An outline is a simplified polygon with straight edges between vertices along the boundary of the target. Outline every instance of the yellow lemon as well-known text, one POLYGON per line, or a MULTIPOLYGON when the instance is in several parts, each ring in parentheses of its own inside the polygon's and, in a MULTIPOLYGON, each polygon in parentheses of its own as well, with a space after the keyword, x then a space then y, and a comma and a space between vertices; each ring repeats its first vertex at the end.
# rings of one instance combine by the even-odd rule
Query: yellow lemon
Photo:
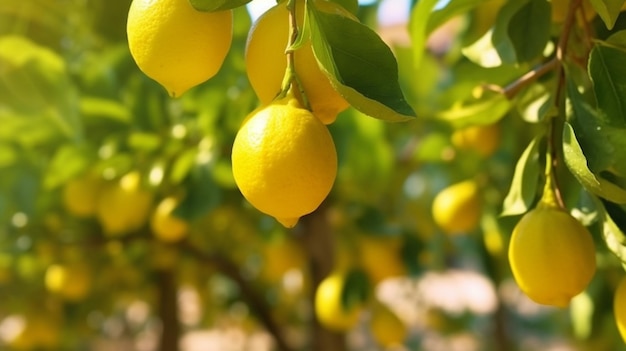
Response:
POLYGON ((261 268, 261 273, 264 278, 271 282, 280 281, 287 272, 293 269, 305 270, 307 264, 304 251, 300 245, 292 239, 284 237, 274 239, 262 245, 263 261, 263 265, 261 268))
POLYGON ((45 285, 48 291, 59 295, 67 300, 74 301, 82 300, 89 292, 91 285, 91 273, 85 265, 80 265, 75 263, 69 265, 55 264, 48 267, 45 274, 45 285))
POLYGON ((373 306, 370 324, 370 329, 374 338, 381 346, 386 347, 394 345, 401 345, 407 336, 407 327, 398 316, 385 305, 379 302, 378 302, 373 306))
POLYGON ((232 149, 232 164, 233 174, 237 185, 244 196, 258 210, 274 217, 286 227, 294 227, 300 217, 314 211, 330 192, 337 172, 337 156, 333 140, 327 128, 307 110, 301 108, 292 96, 275 102, 249 116, 237 134, 232 149))
POLYGON ((623 340, 626 342, 626 278, 622 278, 614 294, 614 303, 613 307, 614 311, 614 317, 620 334, 623 340))
MULTIPOLYGON (((287 58, 285 53, 288 42, 289 30, 289 15, 285 1, 274 6, 257 19, 250 31, 246 46, 245 58, 247 74, 251 84, 262 104, 269 104, 280 92, 283 79, 287 66, 287 58)), ((294 62, 296 74, 308 100, 314 115, 327 125, 334 122, 338 113, 346 109, 349 105, 345 100, 333 87, 329 79, 320 68, 314 56, 310 42, 307 38, 306 43, 294 52, 294 62)), ((315 5, 322 11, 339 14, 354 19, 354 16, 337 4, 329 1, 316 1, 315 5)), ((296 0, 297 21, 300 27, 303 23, 304 11, 304 1, 296 0)))
POLYGON ((153 234, 159 239, 168 242, 174 242, 180 240, 188 234, 189 226, 185 220, 174 215, 173 212, 178 206, 178 200, 174 197, 167 197, 160 202, 151 216, 150 223, 153 234))
POLYGON ((62 193, 62 198, 63 204, 67 211, 72 214, 79 217, 88 217, 93 216, 96 212, 98 195, 103 182, 100 178, 92 174, 88 174, 83 176, 72 179, 67 182, 63 188, 62 193))
POLYGON ((593 240, 591 235, 586 228, 566 211, 542 203, 523 216, 514 229, 511 239, 508 253, 513 274, 520 288, 526 295, 537 303, 562 307, 566 307, 572 298, 584 290, 594 275, 596 268, 596 260, 593 240))
POLYGON ((374 284, 378 283, 387 278, 405 275, 407 272, 404 264, 402 260, 401 253, 399 249, 398 241, 391 238, 381 238, 365 235, 360 235, 358 242, 360 265, 372 280, 374 284))
POLYGON ((345 275, 341 272, 337 271, 332 273, 323 280, 316 289, 315 296, 315 313, 320 324, 327 328, 335 331, 344 332, 353 328, 358 322, 363 307, 359 305, 347 306, 343 305, 342 296, 345 283, 345 275))
POLYGON ((204 12, 195 10, 188 0, 133 0, 129 10, 127 24, 127 34, 130 51, 140 69, 148 76, 163 85, 172 97, 178 97, 191 88, 207 80, 217 74, 230 48, 232 37, 233 18, 232 11, 204 12))
POLYGON ((467 180, 452 185, 444 189, 437 194, 433 202, 432 209, 433 217, 436 223, 446 232, 450 234, 458 234, 465 233, 472 230, 477 227, 481 216, 481 205, 479 188, 475 181, 471 180, 467 180))
POLYGON ((468 150, 472 150, 485 157, 492 155, 496 151, 500 144, 501 136, 501 131, 498 124, 490 124, 492 125, 478 126, 472 126, 457 130, 453 133, 451 139, 454 146, 460 149, 468 150))
POLYGON ((117 182, 104 187, 98 200, 97 211, 97 217, 103 227, 105 234, 113 236, 118 236, 140 228, 146 223, 149 215, 153 200, 152 194, 148 191, 141 188, 141 175, 137 172, 130 172, 124 176, 117 182))

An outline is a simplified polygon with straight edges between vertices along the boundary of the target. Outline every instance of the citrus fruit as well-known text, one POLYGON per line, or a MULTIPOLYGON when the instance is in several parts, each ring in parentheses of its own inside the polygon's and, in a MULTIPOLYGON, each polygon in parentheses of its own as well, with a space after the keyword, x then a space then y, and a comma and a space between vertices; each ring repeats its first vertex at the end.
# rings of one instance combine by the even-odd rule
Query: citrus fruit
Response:
POLYGON ((302 247, 294 240, 286 237, 279 238, 274 238, 262 245, 261 249, 263 257, 263 264, 261 268, 261 275, 270 282, 275 282, 280 281, 287 272, 293 269, 305 270, 307 263, 302 247))
POLYGON ((375 340, 382 346, 386 348, 393 345, 401 345, 407 336, 407 327, 393 311, 387 306, 379 302, 377 300, 372 309, 372 313, 369 327, 375 340))
MULTIPOLYGON (((287 57, 285 53, 288 44, 289 28, 289 13, 285 1, 271 8, 258 18, 251 28, 247 41, 245 55, 246 68, 249 81, 262 104, 269 104, 280 92, 287 65, 287 57)), ((309 39, 304 45, 294 52, 294 60, 295 72, 307 98, 314 115, 324 123, 329 124, 335 121, 337 114, 347 108, 348 104, 345 100, 333 87, 327 76, 320 68, 315 57, 309 39)), ((351 18, 355 17, 336 3, 321 0, 314 3, 321 11, 336 13, 351 18)), ((305 1, 297 0, 296 3, 297 21, 300 27, 303 23, 305 1)))
POLYGON ((614 303, 613 307, 614 311, 614 317, 620 334, 623 340, 626 342, 626 278, 622 278, 619 283, 617 288, 614 294, 614 303))
POLYGON ((454 184, 444 189, 435 196, 432 207, 433 217, 437 225, 449 234, 456 234, 465 233, 472 230, 477 227, 481 216, 481 205, 479 188, 475 181, 471 180, 466 180, 461 182, 454 184))
POLYGON ((152 232, 157 238, 166 242, 174 242, 180 240, 187 235, 189 228, 188 222, 178 217, 172 212, 177 208, 179 201, 174 197, 167 197, 158 204, 151 217, 150 224, 152 232))
POLYGON ((63 204, 67 211, 73 215, 80 217, 89 217, 95 215, 96 211, 98 195, 103 182, 100 178, 92 174, 88 174, 83 176, 72 179, 67 182, 63 188, 62 193, 62 198, 63 204))
POLYGON ((130 51, 139 68, 148 76, 163 85, 172 97, 178 97, 191 88, 213 77, 219 70, 230 48, 232 37, 233 16, 232 11, 204 12, 195 10, 188 0, 133 0, 129 10, 127 24, 127 34, 130 51))
POLYGON ((103 228, 105 234, 112 236, 118 236, 140 228, 146 223, 150 212, 153 200, 152 194, 148 191, 141 188, 141 175, 137 172, 130 172, 122 177, 119 181, 112 184, 109 184, 102 189, 97 206, 97 217, 103 228))
POLYGON ((510 241, 509 252, 509 259, 513 274, 520 288, 526 295, 537 303, 562 307, 566 307, 572 298, 584 290, 594 275, 596 267, 595 251, 592 236, 584 226, 567 212, 559 208, 540 203, 536 208, 525 214, 515 227, 510 241))
POLYGON ((374 284, 378 283, 387 278, 405 275, 407 272, 402 260, 399 244, 400 242, 391 238, 380 238, 368 235, 361 235, 358 240, 359 256, 359 261, 361 266, 371 279, 374 284))
POLYGON ((264 108, 256 111, 248 117, 236 135, 232 150, 232 164, 233 174, 237 185, 244 196, 252 205, 262 212, 274 217, 286 227, 294 227, 300 217, 314 211, 330 192, 337 172, 337 156, 332 138, 327 128, 309 111, 300 107, 296 99, 289 96, 282 100, 276 101, 264 108))
POLYGON ((501 136, 501 131, 498 124, 490 124, 492 125, 476 126, 472 126, 457 130, 453 133, 451 139, 454 146, 460 149, 467 150, 472 150, 485 157, 492 155, 496 151, 500 144, 501 136))
POLYGON ((342 272, 338 271, 332 273, 321 281, 315 292, 315 310, 316 316, 321 325, 331 330, 342 332, 349 330, 357 324, 363 307, 359 305, 348 306, 344 306, 342 297, 345 284, 345 276, 342 272))
POLYGON ((67 300, 74 301, 82 300, 89 292, 91 284, 91 279, 90 272, 85 266, 75 263, 70 265, 58 264, 54 264, 48 267, 45 274, 45 285, 48 291, 59 295, 67 300))

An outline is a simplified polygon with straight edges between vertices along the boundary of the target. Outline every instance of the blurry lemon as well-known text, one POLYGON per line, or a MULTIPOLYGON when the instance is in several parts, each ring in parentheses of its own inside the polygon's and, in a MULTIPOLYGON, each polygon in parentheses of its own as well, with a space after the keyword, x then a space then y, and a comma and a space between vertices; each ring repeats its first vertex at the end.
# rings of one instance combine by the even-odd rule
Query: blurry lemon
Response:
POLYGON ((375 340, 382 346, 386 348, 393 345, 401 345, 407 336, 407 328, 403 321, 401 321, 399 317, 385 305, 377 301, 372 308, 372 314, 370 322, 370 329, 375 340))
POLYGON ((596 268, 596 261, 594 243, 591 235, 586 228, 566 211, 553 207, 542 202, 536 208, 525 214, 515 227, 511 239, 509 249, 509 258, 514 277, 522 291, 530 298, 538 303, 560 307, 566 307, 572 298, 584 290, 594 275, 596 268))
POLYGON ((91 274, 88 268, 84 265, 74 263, 70 265, 55 264, 48 267, 45 274, 45 285, 48 291, 59 295, 65 299, 71 301, 78 301, 84 299, 87 295, 91 286, 91 274))
MULTIPOLYGON (((253 24, 248 37, 245 56, 247 74, 251 84, 262 104, 269 104, 280 92, 283 79, 287 66, 287 58, 285 52, 288 43, 289 29, 289 15, 286 5, 287 1, 283 1, 268 10, 253 24)), ((308 41, 294 53, 294 63, 297 77, 303 88, 314 115, 320 119, 324 124, 329 124, 335 121, 337 114, 350 106, 333 87, 328 78, 321 70, 314 56, 310 42, 308 41)), ((350 13, 334 2, 326 1, 316 1, 315 5, 322 11, 338 14, 355 19, 350 13)), ((296 5, 298 25, 303 26, 305 1, 297 0, 296 5)))
POLYGON ((614 313, 614 317, 620 334, 625 343, 626 341, 626 278, 622 278, 614 294, 614 307, 613 305, 614 313))
POLYGON ((399 242, 393 238, 380 238, 367 235, 360 235, 358 241, 358 247, 360 251, 360 265, 372 280, 373 283, 375 284, 387 278, 406 275, 407 271, 402 260, 401 253, 399 249, 399 242))
POLYGON ((290 238, 280 237, 269 241, 262 245, 263 263, 261 273, 268 281, 273 282, 280 281, 287 272, 293 269, 298 269, 303 270, 306 266, 305 254, 299 244, 290 238))
POLYGON ((88 174, 69 180, 62 189, 62 198, 63 204, 66 210, 73 215, 80 217, 89 217, 95 215, 99 193, 103 183, 103 181, 96 175, 89 173, 88 174))
POLYGON ((180 96, 189 89, 213 77, 219 70, 230 48, 232 37, 233 16, 232 11, 204 12, 195 10, 188 0, 134 0, 129 10, 127 24, 127 32, 130 51, 138 66, 144 73, 164 86, 172 97, 180 96))
POLYGON ((232 167, 235 180, 244 197, 258 210, 274 217, 286 227, 294 227, 300 217, 314 211, 330 192, 337 173, 337 158, 334 144, 328 129, 307 110, 303 109, 293 97, 288 97, 284 100, 276 101, 248 117, 237 134, 232 148, 232 167))
POLYGON ((450 234, 457 234, 466 233, 477 227, 480 219, 482 210, 481 205, 479 188, 475 181, 471 180, 467 180, 452 185, 444 189, 436 195, 432 207, 433 218, 437 224, 446 232, 450 234))
POLYGON ((29 313, 23 316, 16 315, 7 317, 13 320, 11 324, 15 328, 15 332, 8 336, 8 340, 4 340, 9 347, 13 350, 58 350, 61 339, 61 334, 60 327, 62 324, 61 318, 56 316, 52 316, 48 311, 39 311, 36 313, 29 313))
POLYGON ((178 206, 178 200, 174 197, 167 197, 160 202, 151 216, 150 224, 153 233, 157 238, 166 242, 174 242, 180 240, 187 235, 189 228, 188 222, 174 215, 173 212, 178 206))
POLYGON ((113 236, 118 236, 140 228, 146 223, 149 215, 153 200, 152 193, 141 188, 141 175, 137 172, 131 172, 122 177, 119 182, 107 186, 103 188, 98 201, 97 212, 97 217, 103 227, 105 234, 113 236))
POLYGON ((321 325, 331 330, 342 332, 352 329, 358 322, 362 309, 360 305, 346 306, 343 305, 342 296, 345 283, 345 275, 341 272, 333 272, 322 281, 317 288, 315 295, 315 313, 321 325))
POLYGON ((499 148, 501 137, 501 132, 499 124, 490 124, 492 125, 478 126, 472 126, 457 130, 453 133, 451 138, 453 145, 459 149, 466 150, 473 150, 485 157, 492 155, 499 148))

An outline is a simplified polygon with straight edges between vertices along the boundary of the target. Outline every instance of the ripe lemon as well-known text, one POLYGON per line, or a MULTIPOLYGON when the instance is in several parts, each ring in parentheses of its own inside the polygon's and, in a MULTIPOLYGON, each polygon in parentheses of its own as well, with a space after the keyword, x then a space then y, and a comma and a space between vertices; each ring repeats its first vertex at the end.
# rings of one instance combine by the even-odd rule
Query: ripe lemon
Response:
POLYGON ((622 278, 614 294, 614 317, 620 334, 623 340, 626 342, 626 278, 622 278))
MULTIPOLYGON (((247 41, 245 55, 246 68, 249 81, 262 104, 269 104, 280 92, 283 79, 287 66, 287 58, 285 52, 288 43, 289 29, 289 14, 284 1, 271 8, 258 18, 251 28, 247 41)), ((349 105, 345 100, 333 87, 330 81, 320 68, 314 56, 309 40, 294 53, 294 62, 296 74, 303 88, 314 115, 326 125, 334 122, 338 113, 346 109, 349 105)), ((321 11, 336 13, 346 17, 355 18, 350 13, 339 5, 328 1, 316 1, 315 3, 321 11)), ((304 1, 296 1, 297 21, 300 27, 303 23, 304 13, 304 1)))
POLYGON ((405 275, 407 272, 402 259, 398 241, 391 238, 379 238, 365 235, 361 235, 358 241, 360 265, 372 280, 374 285, 387 278, 401 276, 405 275))
POLYGON ((73 264, 69 265, 55 264, 48 267, 45 274, 45 285, 48 291, 59 295, 65 299, 71 301, 78 301, 83 299, 89 292, 91 285, 91 278, 90 271, 83 265, 73 264))
POLYGON ((296 242, 290 238, 282 237, 274 239, 262 245, 261 251, 263 255, 263 265, 261 268, 261 274, 267 281, 272 282, 280 281, 287 272, 293 269, 297 269, 302 271, 306 269, 307 263, 302 247, 296 242))
POLYGON ((375 340, 382 346, 386 348, 395 345, 401 345, 407 336, 407 327, 397 315, 385 305, 379 302, 376 302, 372 310, 372 314, 370 322, 370 329, 375 340))
POLYGON ((141 175, 137 172, 131 172, 122 177, 117 183, 110 184, 102 189, 97 206, 97 217, 103 227, 105 234, 113 236, 118 236, 134 230, 138 229, 146 223, 149 215, 153 200, 152 194, 148 191, 141 188, 141 175))
POLYGON ((481 205, 479 188, 475 181, 471 180, 467 180, 452 185, 444 189, 437 194, 433 202, 432 209, 433 217, 437 225, 441 227, 446 232, 450 234, 458 234, 465 233, 472 230, 477 227, 481 216, 481 205))
POLYGON ((315 313, 320 324, 329 329, 340 332, 344 332, 353 328, 358 322, 363 307, 359 305, 347 306, 343 306, 342 296, 345 283, 345 275, 341 272, 337 271, 332 273, 323 280, 316 289, 315 296, 315 313))
POLYGON ((286 227, 294 227, 300 217, 314 211, 330 192, 337 172, 337 156, 332 138, 327 128, 311 112, 300 107, 293 97, 289 97, 273 103, 262 109, 255 111, 246 120, 237 134, 232 149, 232 164, 233 174, 237 185, 244 196, 258 210, 274 217, 286 227))
POLYGON ((204 12, 195 10, 188 0, 133 0, 129 10, 127 24, 127 34, 130 51, 138 66, 144 73, 164 86, 172 97, 180 96, 189 89, 213 77, 219 70, 230 48, 232 37, 233 16, 232 11, 204 12))
POLYGON ((453 133, 451 139, 454 146, 460 149, 472 150, 485 157, 492 155, 496 151, 500 144, 501 136, 501 131, 498 124, 490 124, 492 125, 478 126, 473 126, 457 130, 453 133))
POLYGON ((174 242, 180 240, 187 235, 189 228, 188 222, 174 215, 173 212, 177 207, 179 202, 175 197, 167 197, 160 202, 153 213, 150 220, 150 225, 153 233, 157 238, 166 242, 174 242))
POLYGON ((596 267, 596 260, 593 240, 591 235, 585 227, 567 212, 558 208, 541 203, 536 208, 525 214, 515 227, 511 239, 509 249, 509 258, 513 274, 520 288, 526 295, 537 303, 562 307, 566 307, 572 298, 584 290, 594 275, 596 267))
POLYGON ((89 174, 83 176, 72 179, 67 182, 63 188, 62 193, 62 198, 63 204, 67 211, 73 215, 80 217, 89 217, 95 215, 97 206, 97 201, 103 181, 95 175, 89 174))

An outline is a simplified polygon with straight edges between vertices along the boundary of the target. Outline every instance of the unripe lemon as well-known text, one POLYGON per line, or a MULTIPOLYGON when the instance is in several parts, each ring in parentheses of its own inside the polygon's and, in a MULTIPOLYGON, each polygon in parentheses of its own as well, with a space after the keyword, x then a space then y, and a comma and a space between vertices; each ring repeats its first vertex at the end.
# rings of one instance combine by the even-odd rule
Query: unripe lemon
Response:
POLYGON ((436 195, 432 207, 433 218, 437 224, 446 232, 450 234, 456 234, 465 233, 472 230, 477 227, 481 214, 481 205, 479 188, 475 181, 471 180, 467 180, 452 185, 446 188, 436 195))
POLYGON ((118 182, 109 185, 102 189, 101 195, 98 200, 97 213, 97 217, 106 235, 117 236, 141 228, 147 221, 151 208, 153 200, 152 193, 141 188, 141 178, 139 172, 131 172, 122 177, 118 182))
POLYGON ((174 215, 173 212, 178 206, 178 200, 173 197, 167 197, 160 202, 151 216, 150 223, 152 232, 157 238, 166 242, 174 242, 180 240, 187 235, 189 228, 188 222, 174 215))
POLYGON ((100 178, 91 174, 75 178, 68 181, 63 188, 62 195, 63 204, 67 211, 73 215, 80 217, 89 217, 95 215, 99 193, 103 183, 100 178))
POLYGON ((230 48, 232 37, 232 11, 204 12, 195 10, 188 0, 134 0, 130 6, 127 23, 127 32, 130 51, 140 69, 148 76, 163 85, 172 97, 178 97, 191 88, 213 77, 219 70, 230 48))
POLYGON ((378 302, 373 306, 370 324, 370 329, 375 340, 382 346, 386 348, 393 345, 401 345, 408 334, 406 326, 398 316, 385 305, 379 302, 378 302))
POLYGON ((65 299, 71 301, 78 301, 83 299, 89 292, 91 285, 91 280, 90 271, 83 265, 73 264, 69 265, 55 264, 48 267, 45 274, 45 285, 48 291, 59 295, 65 299))
POLYGON ((558 208, 541 203, 538 207, 525 214, 515 227, 511 239, 509 249, 509 259, 513 274, 520 288, 526 295, 537 303, 562 307, 566 307, 572 298, 584 290, 594 275, 596 268, 596 261, 594 245, 592 237, 588 230, 578 221, 567 212, 558 208))
POLYGON ((496 151, 500 144, 501 136, 501 131, 498 124, 490 124, 492 125, 478 126, 472 126, 457 130, 453 133, 451 139, 454 146, 460 149, 471 150, 475 151, 485 157, 492 155, 496 151))
POLYGON ((344 306, 342 300, 342 296, 345 283, 345 275, 341 272, 333 272, 320 283, 315 293, 315 313, 320 324, 329 329, 340 332, 344 332, 353 328, 358 322, 363 307, 359 305, 348 306, 344 306))
MULTIPOLYGON (((283 79, 287 66, 287 58, 285 51, 288 43, 289 29, 289 13, 286 6, 286 2, 282 2, 267 10, 253 25, 249 34, 246 46, 245 58, 247 74, 251 84, 262 104, 269 104, 280 92, 283 79)), ((329 124, 335 121, 337 114, 349 106, 347 102, 332 86, 327 76, 322 72, 314 56, 310 42, 307 37, 307 42, 294 53, 294 62, 296 74, 303 88, 314 115, 320 119, 324 124, 329 124)), ((346 17, 355 18, 338 4, 327 1, 316 1, 315 5, 322 11, 335 13, 346 17)), ((297 21, 300 27, 303 23, 305 2, 298 0, 296 3, 297 21)))
POLYGON ((614 317, 620 334, 625 343, 626 341, 626 278, 622 278, 614 294, 614 303, 613 307, 614 311, 614 317))
POLYGON ((254 111, 246 120, 237 134, 232 149, 232 164, 233 174, 237 185, 244 196, 252 205, 262 212, 274 217, 286 227, 294 227, 300 217, 314 211, 330 192, 337 172, 337 157, 333 140, 326 126, 313 116, 311 112, 300 107, 295 99, 289 97, 273 103, 262 109, 254 111))

